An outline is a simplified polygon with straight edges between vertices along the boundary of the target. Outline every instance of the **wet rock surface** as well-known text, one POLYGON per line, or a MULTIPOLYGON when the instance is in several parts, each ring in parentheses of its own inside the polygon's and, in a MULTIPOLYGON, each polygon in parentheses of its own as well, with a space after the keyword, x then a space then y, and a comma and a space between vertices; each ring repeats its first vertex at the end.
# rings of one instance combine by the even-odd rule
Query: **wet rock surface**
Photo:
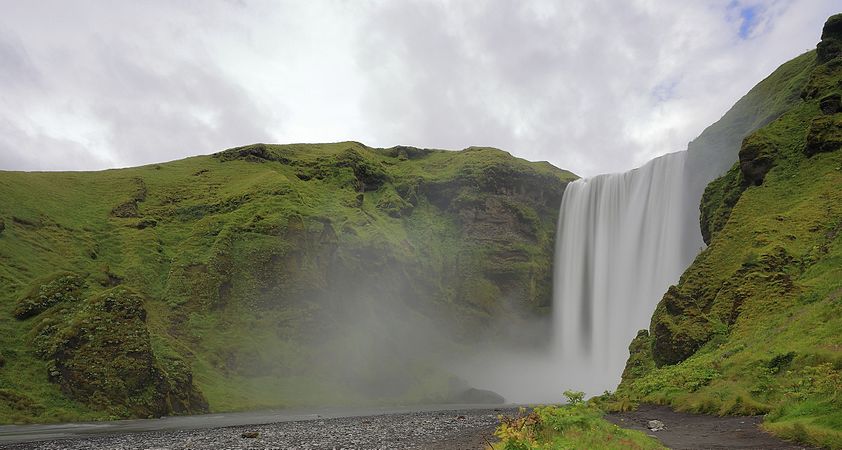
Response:
POLYGON ((501 408, 497 409, 482 409, 418 412, 324 419, 317 417, 312 419, 268 424, 159 432, 129 433, 60 440, 22 443, 0 447, 15 450, 31 449, 50 450, 112 449, 117 450, 140 449, 170 450, 203 449, 402 449, 483 449, 487 441, 493 441, 492 433, 498 422, 498 414, 516 414, 516 409, 501 408))

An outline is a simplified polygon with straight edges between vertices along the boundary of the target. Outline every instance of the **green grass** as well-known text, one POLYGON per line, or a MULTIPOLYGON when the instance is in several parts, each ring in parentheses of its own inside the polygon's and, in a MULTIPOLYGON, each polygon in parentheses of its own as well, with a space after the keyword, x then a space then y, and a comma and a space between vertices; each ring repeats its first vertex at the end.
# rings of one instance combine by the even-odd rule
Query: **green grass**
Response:
POLYGON ((528 415, 524 409, 517 417, 501 417, 501 424, 494 433, 501 440, 493 445, 493 449, 504 450, 599 449, 611 450, 630 449, 666 449, 659 442, 649 437, 643 432, 621 428, 603 419, 603 412, 598 408, 583 402, 559 406, 538 406, 528 415))
POLYGON ((659 304, 648 333, 640 333, 631 347, 632 353, 617 394, 623 403, 650 402, 670 405, 679 410, 715 414, 766 414, 765 428, 781 437, 828 448, 842 448, 842 402, 839 395, 842 384, 842 191, 842 152, 835 150, 810 156, 805 149, 815 119, 822 116, 818 100, 839 87, 842 75, 838 69, 812 65, 806 72, 791 71, 790 83, 776 82, 779 89, 788 86, 804 96, 794 100, 782 115, 756 131, 746 142, 760 143, 773 164, 759 186, 747 181, 739 164, 709 186, 702 205, 702 220, 709 244, 659 304))
POLYGON ((49 376, 48 359, 38 355, 33 339, 41 323, 61 310, 74 317, 88 300, 118 285, 142 296, 148 343, 154 359, 150 368, 182 378, 170 361, 184 362, 195 386, 214 411, 320 404, 434 401, 446 398, 450 375, 434 364, 439 355, 409 358, 400 350, 414 341, 429 341, 442 351, 453 351, 496 333, 494 317, 506 317, 516 323, 547 309, 550 302, 553 247, 557 209, 565 185, 576 176, 545 163, 531 163, 492 148, 471 148, 460 152, 406 148, 374 149, 352 141, 332 144, 254 145, 162 164, 97 172, 24 173, 0 172, 0 350, 4 364, 0 369, 0 423, 83 420, 138 416, 129 406, 141 397, 122 396, 97 404, 49 376), (28 295, 46 289, 44 278, 60 271, 78 275, 87 286, 78 301, 55 306, 47 290, 41 297, 28 295), (25 303, 39 313, 20 321, 13 313, 25 303), (429 331, 397 341, 383 338, 426 327, 429 331), (383 367, 371 349, 396 362, 383 367))

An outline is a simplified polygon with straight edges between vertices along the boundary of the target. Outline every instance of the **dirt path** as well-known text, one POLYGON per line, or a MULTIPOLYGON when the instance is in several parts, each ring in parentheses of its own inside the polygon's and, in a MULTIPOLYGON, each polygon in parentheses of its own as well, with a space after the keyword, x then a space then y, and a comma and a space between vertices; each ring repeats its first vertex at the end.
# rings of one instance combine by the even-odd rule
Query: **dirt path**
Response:
POLYGON ((666 446, 674 450, 695 449, 757 449, 770 450, 783 449, 794 450, 808 448, 778 439, 763 431, 759 426, 763 417, 755 416, 736 416, 722 417, 674 412, 666 406, 642 405, 637 411, 611 414, 605 418, 621 427, 643 431, 657 438, 666 446), (662 431, 653 432, 648 429, 649 420, 660 420, 665 427, 662 431))

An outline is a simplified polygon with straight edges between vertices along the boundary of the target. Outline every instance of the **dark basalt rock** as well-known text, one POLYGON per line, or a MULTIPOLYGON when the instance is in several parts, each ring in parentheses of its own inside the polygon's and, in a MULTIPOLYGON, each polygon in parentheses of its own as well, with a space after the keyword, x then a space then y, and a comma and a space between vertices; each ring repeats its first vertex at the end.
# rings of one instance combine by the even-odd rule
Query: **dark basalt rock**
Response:
POLYGON ((820 101, 820 108, 824 114, 830 115, 842 111, 842 96, 838 93, 833 93, 823 97, 820 101))
POLYGON ((746 181, 755 185, 761 185, 766 175, 774 165, 774 160, 777 150, 773 144, 763 137, 757 134, 752 134, 743 141, 739 154, 740 169, 746 181))
POLYGON ((266 144, 260 143, 250 145, 232 148, 212 155, 222 162, 237 160, 241 160, 260 163, 270 161, 278 161, 282 159, 269 150, 266 144))
POLYGON ((825 63, 838 56, 842 55, 842 14, 837 14, 829 18, 824 25, 821 40, 817 45, 817 59, 820 64, 825 63))

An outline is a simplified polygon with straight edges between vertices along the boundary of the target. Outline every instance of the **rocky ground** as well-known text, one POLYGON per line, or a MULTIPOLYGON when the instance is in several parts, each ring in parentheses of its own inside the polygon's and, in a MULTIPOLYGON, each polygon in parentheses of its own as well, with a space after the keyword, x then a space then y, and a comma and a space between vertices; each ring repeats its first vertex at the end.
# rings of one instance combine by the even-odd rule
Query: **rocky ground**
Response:
POLYGON ((56 450, 107 449, 112 450, 145 449, 154 450, 219 449, 453 449, 482 449, 490 439, 500 414, 514 414, 517 410, 504 408, 401 413, 370 416, 304 420, 258 425, 172 431, 134 433, 12 444, 0 447, 12 450, 34 449, 43 450, 56 450))
POLYGON ((650 405, 641 405, 636 411, 610 414, 605 418, 621 427, 643 431, 661 441, 665 446, 675 450, 725 449, 804 450, 808 448, 775 438, 761 429, 762 416, 729 416, 723 417, 675 412, 667 407, 650 405), (656 420, 662 423, 663 428, 657 431, 652 431, 650 421, 656 420))

